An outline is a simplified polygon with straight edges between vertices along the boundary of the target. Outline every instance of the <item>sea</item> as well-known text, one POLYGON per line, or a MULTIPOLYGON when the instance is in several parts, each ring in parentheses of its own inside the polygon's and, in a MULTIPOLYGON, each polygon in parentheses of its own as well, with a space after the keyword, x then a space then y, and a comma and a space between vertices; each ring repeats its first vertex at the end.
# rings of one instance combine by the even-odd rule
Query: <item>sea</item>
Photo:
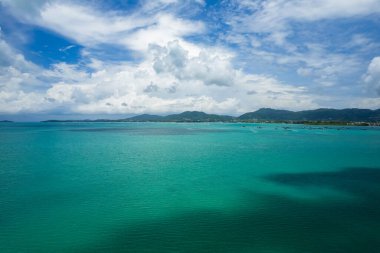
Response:
POLYGON ((141 252, 300 253, 373 253, 380 252, 380 127, 321 126, 253 123, 168 123, 37 122, 33 123, 0 123, 0 253, 45 253, 141 252))

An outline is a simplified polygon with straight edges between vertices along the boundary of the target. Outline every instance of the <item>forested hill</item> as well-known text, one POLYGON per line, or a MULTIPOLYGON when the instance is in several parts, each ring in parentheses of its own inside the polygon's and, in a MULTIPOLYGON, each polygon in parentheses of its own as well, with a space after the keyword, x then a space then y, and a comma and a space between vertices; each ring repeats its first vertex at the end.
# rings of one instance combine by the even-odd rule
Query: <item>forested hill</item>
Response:
POLYGON ((329 121, 352 122, 373 122, 380 121, 380 109, 375 110, 363 109, 321 109, 300 111, 296 112, 284 110, 278 110, 267 108, 263 108, 253 112, 246 113, 238 117, 239 120, 254 120, 285 121, 329 121))
MULTIPOLYGON (((84 121, 105 122, 240 122, 249 122, 254 121, 260 122, 264 121, 283 122, 287 122, 291 121, 296 122, 372 122, 380 122, 380 109, 375 110, 365 109, 322 109, 299 111, 297 112, 285 110, 280 110, 267 108, 263 108, 256 111, 243 114, 243 115, 236 117, 224 115, 210 114, 198 111, 187 111, 177 114, 172 114, 164 116, 145 114, 127 118, 114 120, 107 119, 91 120, 62 120, 64 122, 80 122, 84 121)), ((60 122, 61 120, 49 120, 45 122, 60 122)))

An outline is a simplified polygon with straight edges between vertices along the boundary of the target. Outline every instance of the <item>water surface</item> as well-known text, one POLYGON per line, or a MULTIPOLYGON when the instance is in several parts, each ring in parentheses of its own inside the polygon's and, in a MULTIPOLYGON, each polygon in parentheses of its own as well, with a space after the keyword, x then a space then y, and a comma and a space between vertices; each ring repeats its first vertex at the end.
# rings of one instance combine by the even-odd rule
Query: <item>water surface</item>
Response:
POLYGON ((295 252, 376 252, 380 247, 380 129, 369 127, 333 127, 272 124, 172 123, 0 123, 0 252, 205 252, 295 252))

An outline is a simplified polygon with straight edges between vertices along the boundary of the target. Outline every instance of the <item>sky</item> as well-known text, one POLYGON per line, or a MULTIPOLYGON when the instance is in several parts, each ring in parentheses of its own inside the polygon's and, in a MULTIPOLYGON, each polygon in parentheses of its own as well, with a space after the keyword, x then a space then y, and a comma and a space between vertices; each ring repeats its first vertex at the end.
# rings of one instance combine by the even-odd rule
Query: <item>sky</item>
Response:
POLYGON ((380 0, 232 0, 228 1, 204 0, 158 0, 154 1, 100 0, 63 1, 57 0, 0 0, 0 118, 28 118, 109 117, 147 113, 154 114, 166 114, 192 110, 223 114, 236 115, 266 107, 279 109, 300 110, 323 108, 380 108, 380 0))

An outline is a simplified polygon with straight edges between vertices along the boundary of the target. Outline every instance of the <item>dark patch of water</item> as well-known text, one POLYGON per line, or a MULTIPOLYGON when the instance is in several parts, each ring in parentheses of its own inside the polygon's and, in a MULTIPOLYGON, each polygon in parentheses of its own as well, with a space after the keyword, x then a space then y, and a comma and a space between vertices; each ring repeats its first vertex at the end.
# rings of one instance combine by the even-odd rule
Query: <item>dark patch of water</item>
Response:
POLYGON ((374 185, 379 182, 380 169, 362 168, 351 168, 335 172, 279 174, 270 175, 266 179, 278 183, 304 187, 311 185, 331 187, 357 194, 362 197, 354 201, 350 199, 329 200, 301 199, 289 196, 261 194, 246 191, 242 196, 242 200, 247 207, 235 212, 221 212, 207 210, 188 213, 152 222, 143 222, 134 226, 121 226, 106 234, 103 241, 82 252, 221 252, 267 252, 318 253, 323 252, 346 253, 370 253, 377 252, 380 248, 380 200, 380 189, 374 185))
POLYGON ((312 172, 290 173, 282 173, 272 174, 265 177, 268 180, 277 183, 297 187, 326 187, 352 194, 360 197, 372 199, 380 201, 380 169, 376 168, 346 168, 340 171, 320 172, 312 172))

